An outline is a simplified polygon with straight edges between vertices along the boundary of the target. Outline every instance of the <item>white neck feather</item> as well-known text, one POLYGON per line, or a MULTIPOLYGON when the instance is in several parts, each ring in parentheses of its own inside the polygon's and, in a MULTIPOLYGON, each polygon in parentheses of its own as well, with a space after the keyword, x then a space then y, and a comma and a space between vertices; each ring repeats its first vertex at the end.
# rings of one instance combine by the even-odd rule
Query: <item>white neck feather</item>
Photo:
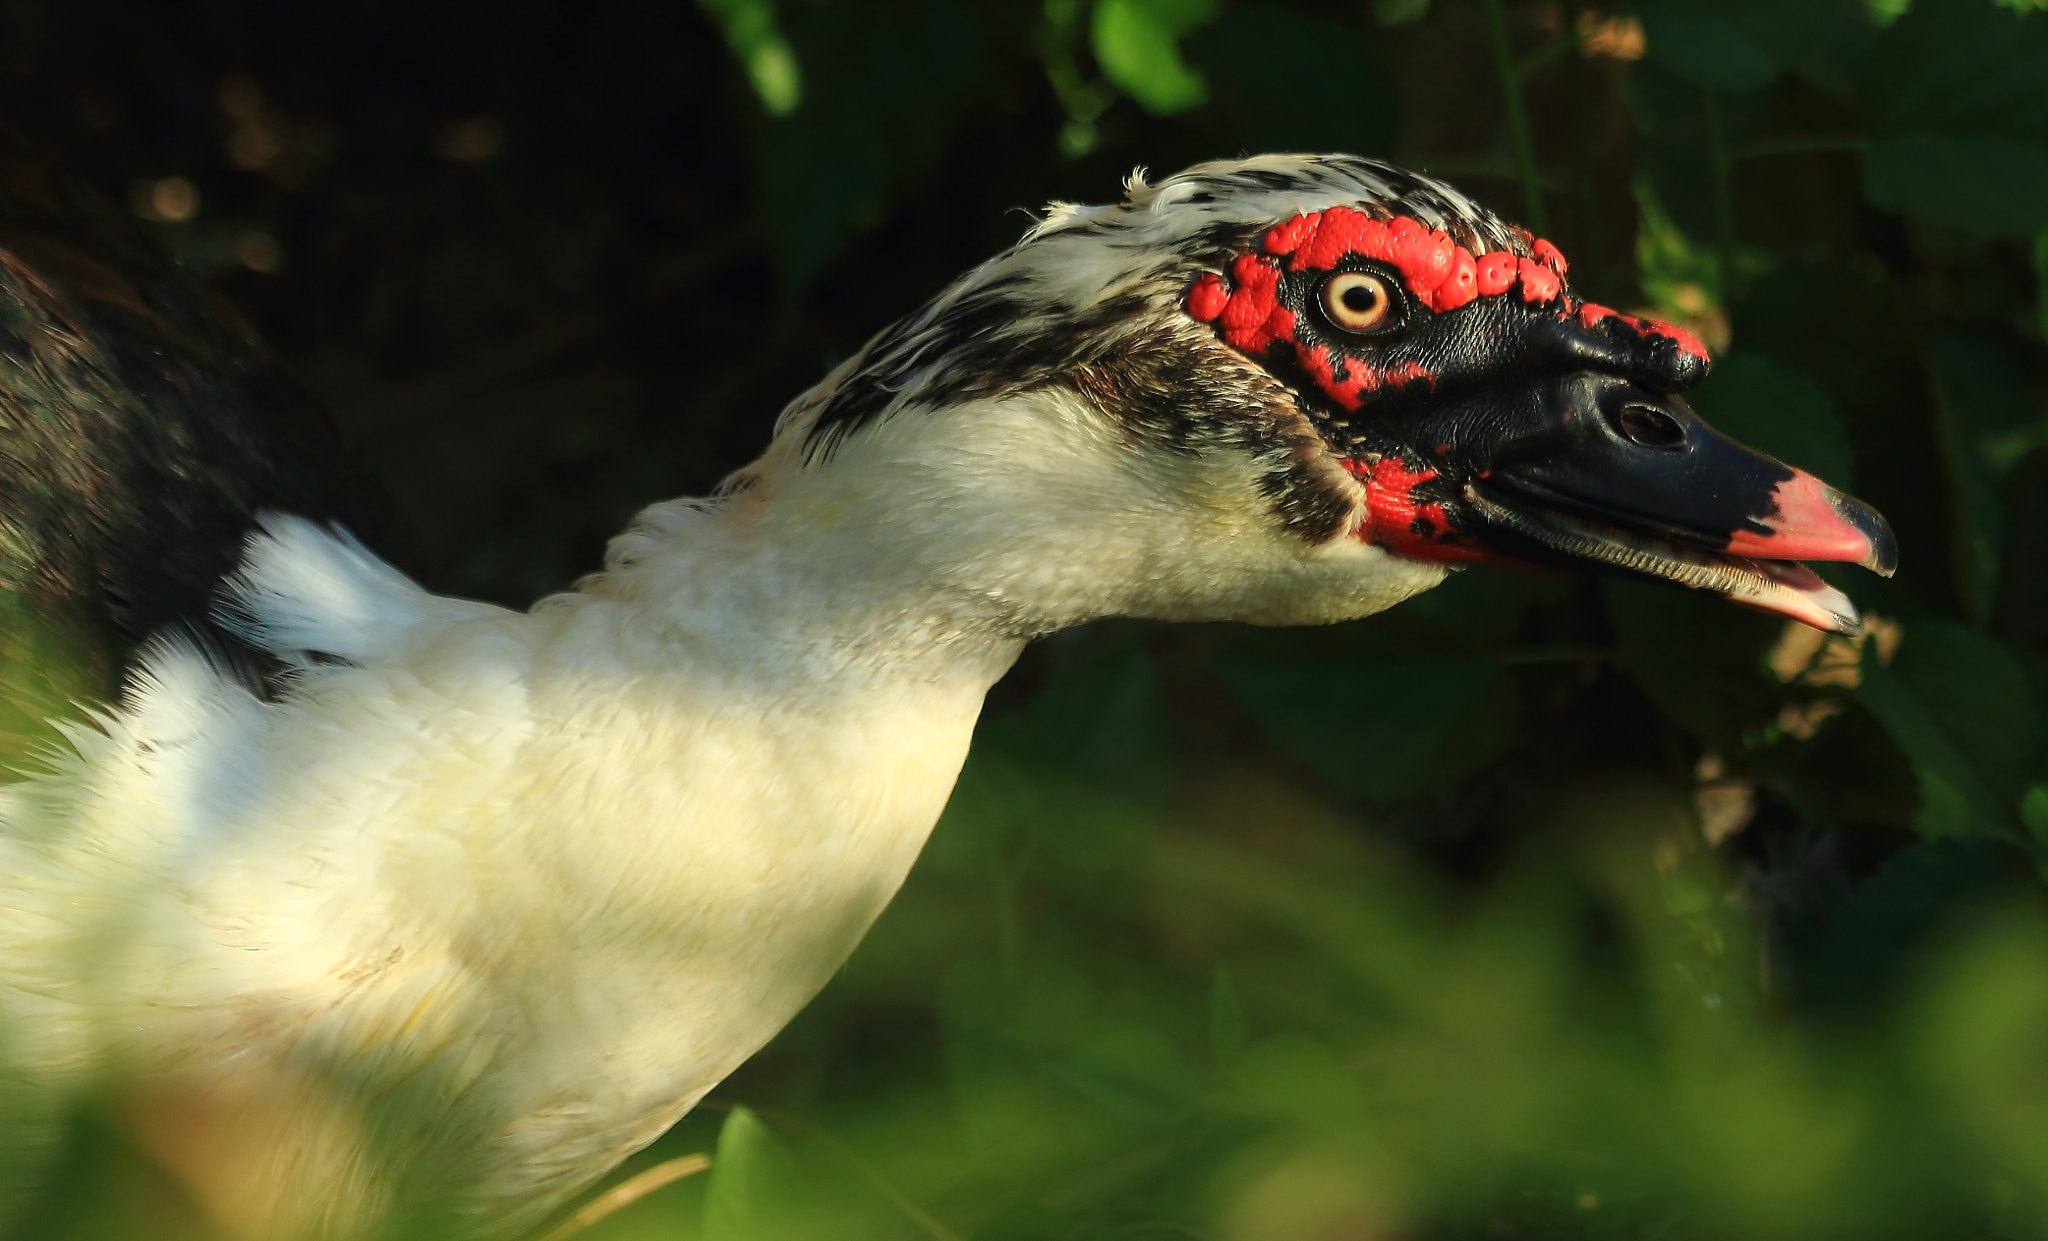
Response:
POLYGON ((879 662, 965 643, 1014 651, 1021 640, 1105 616, 1311 624, 1374 613, 1442 580, 1443 568, 1398 559, 1348 536, 1313 546, 1285 528, 1261 488, 1261 463, 1233 451, 1201 457, 1136 447, 1100 412, 1071 390, 1051 388, 936 410, 912 407, 847 439, 824 463, 802 463, 800 426, 786 428, 737 493, 708 506, 684 500, 651 507, 612 546, 607 573, 583 590, 629 597, 663 615, 698 617, 731 611, 764 639, 863 651, 879 662))

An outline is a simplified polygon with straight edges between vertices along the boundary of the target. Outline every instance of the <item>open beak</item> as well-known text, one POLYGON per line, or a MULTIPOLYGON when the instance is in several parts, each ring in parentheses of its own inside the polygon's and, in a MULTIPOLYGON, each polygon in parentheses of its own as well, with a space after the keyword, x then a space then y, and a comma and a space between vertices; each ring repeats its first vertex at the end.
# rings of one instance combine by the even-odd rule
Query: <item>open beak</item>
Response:
POLYGON ((1863 625, 1854 604, 1802 561, 1848 561, 1887 577, 1897 568, 1897 542, 1877 511, 1806 473, 1741 445, 1705 424, 1680 399, 1601 372, 1581 371, 1533 393, 1516 409, 1465 422, 1463 443, 1478 450, 1466 463, 1444 462, 1435 481, 1455 540, 1491 554, 1672 581, 1828 630, 1855 635, 1863 625))
POLYGON ((1633 575, 1655 577, 1724 596, 1735 602, 1784 615, 1815 627, 1854 636, 1862 632, 1862 620, 1852 601, 1800 561, 1848 561, 1890 577, 1896 565, 1896 544, 1883 518, 1868 506, 1829 487, 1810 474, 1796 470, 1786 490, 1821 492, 1844 512, 1813 520, 1776 516, 1764 519, 1765 533, 1745 532, 1718 550, 1696 542, 1576 516, 1567 509, 1504 503, 1475 488, 1474 503, 1491 523, 1524 538, 1542 550, 1530 559, 1587 562, 1633 575))
POLYGON ((1704 424, 1677 396, 1658 394, 1613 377, 1583 373, 1566 380, 1553 395, 1559 420, 1549 434, 1533 437, 1524 453, 1507 445, 1490 478, 1476 480, 1470 493, 1475 507, 1498 532, 1534 545, 1548 555, 1675 582, 1851 636, 1863 628, 1855 606, 1801 561, 1850 562, 1889 577, 1897 564, 1896 540, 1877 511, 1808 474, 1741 445, 1704 424))

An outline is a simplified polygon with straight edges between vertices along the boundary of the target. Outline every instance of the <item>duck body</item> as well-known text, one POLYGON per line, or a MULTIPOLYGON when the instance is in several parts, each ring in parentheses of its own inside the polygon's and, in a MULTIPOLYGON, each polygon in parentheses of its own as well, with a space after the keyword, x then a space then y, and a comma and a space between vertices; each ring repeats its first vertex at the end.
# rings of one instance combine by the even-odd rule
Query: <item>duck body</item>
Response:
MULTIPOLYGON (((71 735, 77 751, 46 778, 0 789, 7 874, 36 901, 0 914, 0 960, 41 963, 40 1010, 13 1014, 36 1038, 31 1077, 138 1074, 133 1115, 141 1141, 239 1235, 353 1235, 373 1231, 398 1203, 431 1202, 487 1233, 511 1233, 661 1133, 778 1030, 840 966, 904 878, 946 801, 987 690, 1053 616, 1018 613, 1014 596, 1084 613, 1120 603, 1098 593, 1157 551, 1147 547, 1234 489, 1222 471, 1195 500, 1161 485, 1128 544, 1103 537, 1100 508, 1077 495, 1031 535, 993 512, 983 532, 935 523, 922 547, 867 490, 887 473, 970 486, 973 459, 1039 462, 1005 484, 1020 506, 1082 483, 1060 450, 1081 411, 1050 392, 888 422, 817 470, 767 468, 732 498, 656 506, 614 545, 609 571, 524 613, 426 594, 338 531, 280 517, 255 537, 227 597, 229 624, 289 669, 290 692, 268 702, 196 646, 172 640, 147 659, 123 710, 71 735), (404 1096, 365 1116, 355 1082, 406 1081, 404 1096), (308 1212, 307 1152, 333 1177, 308 1212)), ((1143 586, 1182 597, 1235 571, 1267 581, 1274 552, 1299 554, 1298 599, 1267 598, 1267 608, 1377 609, 1443 574, 1352 541, 1315 552, 1263 521, 1221 538, 1215 559, 1143 586), (1357 561, 1389 561, 1359 598, 1357 561)), ((1131 506, 1141 482, 1095 478, 1085 488, 1131 506)), ((1257 495, 1254 472, 1241 470, 1236 500, 1257 495)), ((926 504, 957 512, 960 496, 933 493, 926 504)))
POLYGON ((311 586, 370 603, 376 628, 300 635, 358 661, 307 668, 287 699, 264 703, 190 650, 165 649, 106 734, 80 735, 78 765, 57 772, 64 790, 147 789, 146 795, 40 804, 34 783, 0 809, 32 839, 40 810, 57 847, 12 849, 7 870, 53 900, 6 914, 10 950, 61 967, 43 993, 55 1004, 20 1024, 51 1039, 36 1068, 137 1073, 137 1133, 234 1231, 256 1236, 370 1232, 391 1206, 446 1197, 410 1179, 464 1187, 439 1205, 492 1230, 511 1229, 654 1137, 771 1035, 829 978, 901 881, 958 773, 981 697, 1015 645, 985 642, 843 657, 814 648, 813 676, 789 682, 788 633, 764 640, 718 608, 679 607, 666 624, 620 602, 614 581, 521 615, 426 595, 311 525, 281 525, 258 553, 339 569, 311 586), (301 1166, 310 1150, 333 1177, 309 1219, 301 1166), (369 1110, 354 1091, 363 1079, 408 1084, 369 1110))
MULTIPOLYGON (((1705 373, 1677 338, 1584 312, 1533 263, 1534 243, 1439 183, 1352 157, 1269 157, 1201 167, 1100 209, 1058 206, 1029 236, 881 335, 788 409, 766 454, 711 498, 655 504, 612 544, 604 571, 523 613, 427 594, 319 515, 245 504, 253 528, 209 612, 151 638, 117 707, 59 726, 67 743, 0 795, 0 1109, 0 1186, 30 1186, 71 1103, 111 1096, 146 1149, 235 1237, 355 1239, 441 1215, 467 1235, 514 1235, 659 1134, 776 1032, 840 966, 903 880, 948 797, 986 692, 1031 638, 1104 615, 1308 625, 1370 614, 1429 587, 1497 539, 1517 555, 1539 544, 1613 566, 1620 559, 1790 613, 1854 623, 1846 598, 1726 550, 1784 544, 1788 553, 1885 562, 1865 511, 1805 476, 1713 437, 1669 394, 1705 373), (1700 461, 1735 460, 1737 480, 1678 516, 1710 530, 1682 546, 1606 532, 1623 502, 1575 452, 1628 450, 1616 425, 1585 413, 1625 398, 1698 440, 1700 461), (1422 231, 1452 274, 1504 253, 1524 285, 1451 299, 1368 229, 1315 263, 1274 259, 1349 203, 1422 231), (1336 337, 1361 274, 1411 316, 1407 337, 1336 337), (1531 494, 1581 487, 1601 494, 1566 517, 1490 487, 1520 469, 1531 494), (1421 360, 1390 361, 1373 352, 1403 338, 1421 360), (1730 503, 1747 527, 1711 527, 1730 503)), ((1668 439, 1641 468, 1668 468, 1668 439)))

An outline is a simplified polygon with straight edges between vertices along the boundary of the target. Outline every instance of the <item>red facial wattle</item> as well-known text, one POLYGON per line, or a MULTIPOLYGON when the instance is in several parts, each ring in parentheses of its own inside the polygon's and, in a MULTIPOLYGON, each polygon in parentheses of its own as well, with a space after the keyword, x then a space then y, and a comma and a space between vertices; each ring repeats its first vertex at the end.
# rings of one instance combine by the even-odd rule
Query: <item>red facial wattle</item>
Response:
POLYGON ((1634 330, 1640 335, 1665 337, 1676 344, 1680 352, 1704 360, 1710 359, 1707 348, 1696 336, 1682 328, 1662 321, 1646 319, 1624 313, 1596 303, 1585 302, 1578 304, 1577 317, 1582 326, 1591 328, 1606 320, 1618 320, 1634 330))
POLYGON ((1479 254, 1407 214, 1378 219, 1360 209, 1335 206, 1283 220, 1187 287, 1185 311, 1231 346, 1291 382, 1333 459, 1362 486, 1353 535, 1405 558, 1442 563, 1509 561, 1583 565, 1674 581, 1846 633, 1857 624, 1854 605, 1795 560, 1851 560, 1888 575, 1897 553, 1881 515, 1815 479, 1723 437, 1698 419, 1678 395, 1706 377, 1708 350, 1686 330, 1572 297, 1564 257, 1546 240, 1485 229, 1505 245, 1479 254))
POLYGON ((1588 329, 1612 319, 1641 335, 1668 338, 1684 353, 1705 361, 1708 353, 1699 340, 1680 328, 1573 299, 1565 289, 1566 259, 1547 240, 1531 239, 1532 258, 1501 249, 1479 255, 1407 215, 1381 221, 1352 208, 1337 206, 1290 218, 1264 233, 1255 250, 1232 258, 1226 276, 1207 271, 1196 278, 1187 293, 1187 312, 1198 321, 1214 323, 1227 343, 1252 356, 1267 357, 1279 350, 1309 373, 1321 391, 1345 411, 1356 411, 1379 390, 1437 379, 1431 371, 1413 360, 1382 367, 1365 355, 1302 331, 1299 313, 1282 303, 1281 284, 1284 273, 1329 272, 1349 258, 1372 260, 1392 266, 1406 289, 1427 312, 1439 315, 1459 310, 1480 298, 1498 297, 1518 289, 1524 303, 1551 306, 1560 317, 1575 318, 1588 329))
POLYGON ((1369 461, 1341 458, 1344 468, 1361 482, 1366 492, 1365 512, 1356 536, 1361 540, 1411 559, 1454 564, 1481 563, 1500 559, 1457 532, 1443 502, 1420 495, 1421 488, 1441 477, 1433 468, 1412 468, 1396 454, 1369 461))

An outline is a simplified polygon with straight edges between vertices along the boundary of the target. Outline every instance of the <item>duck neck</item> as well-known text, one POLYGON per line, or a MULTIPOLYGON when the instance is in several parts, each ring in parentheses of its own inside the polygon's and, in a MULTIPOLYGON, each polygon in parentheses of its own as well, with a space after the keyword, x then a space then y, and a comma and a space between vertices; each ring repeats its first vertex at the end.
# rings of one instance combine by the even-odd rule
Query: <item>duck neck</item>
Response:
POLYGON ((807 463, 787 433, 728 496, 709 502, 677 501, 648 508, 610 550, 607 572, 585 591, 629 597, 667 638, 706 648, 705 666, 776 668, 804 680, 927 677, 948 666, 992 684, 1030 638, 1102 615, 1131 612, 1125 584, 1142 577, 1153 525, 1134 509, 1128 467, 1086 433, 1090 411, 1067 409, 1059 397, 993 402, 963 410, 904 412, 849 440, 827 459, 807 463))
POLYGON ((1013 663, 1027 637, 943 586, 920 578, 856 528, 820 529, 764 499, 743 495, 702 509, 682 500, 642 512, 632 530, 615 542, 609 570, 583 593, 626 603, 641 633, 666 651, 657 657, 724 683, 770 683, 821 692, 836 684, 851 692, 870 692, 881 682, 965 678, 982 692, 1013 663))

